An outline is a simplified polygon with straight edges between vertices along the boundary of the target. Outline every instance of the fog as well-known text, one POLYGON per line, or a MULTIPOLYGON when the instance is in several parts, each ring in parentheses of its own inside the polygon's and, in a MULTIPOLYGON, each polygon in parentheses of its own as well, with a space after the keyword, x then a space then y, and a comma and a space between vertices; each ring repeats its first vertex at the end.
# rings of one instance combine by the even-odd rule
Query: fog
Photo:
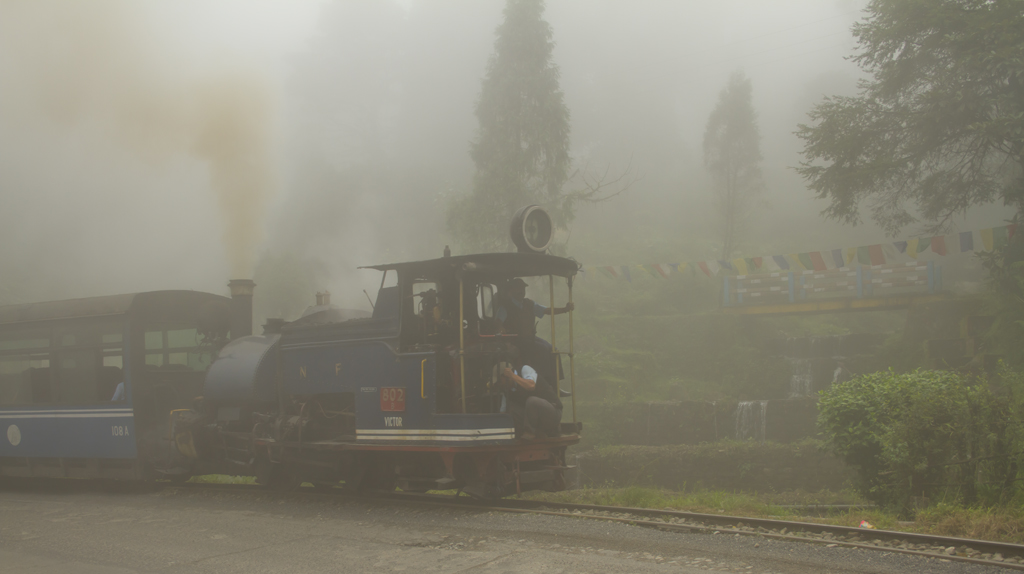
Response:
MULTIPOLYGON (((169 288, 224 292, 228 278, 254 275, 265 301, 262 314, 295 315, 324 288, 342 305, 368 308, 363 291, 380 279, 356 266, 439 256, 447 242, 444 210, 451 197, 468 191, 474 168, 467 152, 477 126, 473 110, 504 5, 501 1, 310 2, 0 1, 0 304, 169 288)), ((802 251, 878 242, 885 236, 875 225, 846 227, 820 219, 822 208, 791 169, 800 161, 796 126, 824 94, 854 94, 859 71, 847 58, 855 47, 849 29, 866 2, 853 0, 608 2, 549 0, 545 17, 553 28, 562 89, 571 114, 573 159, 577 167, 620 170, 630 164, 642 178, 629 191, 605 203, 581 206, 571 229, 561 237, 567 251, 590 265, 709 258, 715 250, 712 199, 700 152, 704 125, 729 74, 741 69, 752 81, 761 134, 766 189, 742 242, 744 253, 802 251)), ((1008 214, 997 206, 976 211, 959 226, 997 225, 1008 214)))

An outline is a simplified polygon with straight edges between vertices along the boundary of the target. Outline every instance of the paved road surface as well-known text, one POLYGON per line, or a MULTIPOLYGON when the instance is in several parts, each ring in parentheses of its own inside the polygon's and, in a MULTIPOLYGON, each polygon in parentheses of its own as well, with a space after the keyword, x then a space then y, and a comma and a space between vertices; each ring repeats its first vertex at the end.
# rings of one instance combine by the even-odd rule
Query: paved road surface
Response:
POLYGON ((141 493, 111 492, 107 489, 0 488, 0 570, 3 574, 270 573, 372 572, 377 573, 627 573, 681 572, 832 573, 975 573, 1004 571, 890 554, 723 535, 680 535, 625 525, 579 519, 433 508, 396 503, 376 503, 311 496, 175 490, 141 493))

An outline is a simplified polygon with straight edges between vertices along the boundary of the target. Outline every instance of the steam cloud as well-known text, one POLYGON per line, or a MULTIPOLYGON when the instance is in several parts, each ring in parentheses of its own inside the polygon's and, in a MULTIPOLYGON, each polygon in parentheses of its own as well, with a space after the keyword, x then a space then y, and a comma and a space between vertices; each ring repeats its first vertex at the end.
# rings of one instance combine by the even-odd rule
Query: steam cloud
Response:
POLYGON ((140 5, 124 0, 92 0, 85 2, 46 0, 0 0, 0 80, 8 97, 19 99, 24 109, 40 114, 69 131, 82 124, 94 124, 107 132, 112 141, 148 162, 165 163, 187 156, 206 162, 224 223, 223 242, 233 277, 251 277, 256 251, 262 239, 266 205, 276 185, 271 153, 271 99, 266 85, 255 76, 237 73, 217 74, 207 78, 184 77, 174 62, 155 51, 153 39, 144 37, 147 27, 140 5))

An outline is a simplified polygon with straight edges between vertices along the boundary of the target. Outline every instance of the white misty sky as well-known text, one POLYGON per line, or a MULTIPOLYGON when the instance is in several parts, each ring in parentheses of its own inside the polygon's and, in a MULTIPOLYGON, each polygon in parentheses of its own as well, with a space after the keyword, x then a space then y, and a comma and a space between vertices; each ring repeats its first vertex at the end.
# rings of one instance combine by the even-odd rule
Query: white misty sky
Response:
MULTIPOLYGON (((846 58, 855 44, 848 30, 868 0, 648 0, 642 1, 548 0, 546 18, 553 28, 564 93, 572 114, 574 151, 601 160, 623 159, 635 151, 637 162, 647 175, 638 193, 608 209, 581 210, 573 237, 587 238, 586 225, 598 231, 615 224, 638 230, 644 224, 672 225, 701 232, 711 219, 699 204, 708 200, 699 155, 705 122, 730 73, 740 68, 751 78, 760 122, 774 229, 752 229, 753 241, 764 242, 815 217, 820 208, 789 168, 798 162, 799 141, 791 134, 822 95, 852 91, 859 72, 846 58), (667 210, 657 194, 678 202, 667 210)), ((220 246, 222 224, 203 164, 188 156, 151 165, 113 141, 100 115, 67 126, 33 116, 23 89, 0 81, 0 263, 35 282, 56 285, 34 299, 165 288, 223 289, 227 264, 220 246)), ((143 38, 139 57, 169 83, 238 72, 258 77, 270 92, 275 108, 275 162, 287 161, 288 106, 294 106, 296 61, 323 63, 324 84, 342 93, 360 80, 334 77, 334 59, 374 62, 375 54, 360 41, 314 43, 330 0, 95 0, 98 6, 132 7, 131 31, 143 38), (309 54, 313 46, 346 46, 347 54, 309 54)), ((400 44, 403 60, 393 73, 424 93, 383 106, 411 105, 402 119, 385 125, 382 142, 407 142, 412 150, 433 146, 418 159, 452 172, 453 190, 468 179, 468 145, 476 125, 472 109, 504 4, 503 0, 406 0, 397 2, 413 27, 387 30, 357 29, 371 39, 400 44)), ((0 80, 20 57, 0 37, 0 80)), ((286 176, 271 203, 267 225, 289 200, 286 176)), ((392 254, 376 252, 371 237, 357 258, 360 264, 392 258, 392 254)), ((867 225, 848 233, 843 242, 879 235, 867 225)), ((372 14, 373 0, 352 3, 364 9, 332 11, 336 14, 372 14)), ((365 213, 361 224, 372 232, 381 213, 365 213)), ((829 248, 796 237, 790 243, 803 249, 829 248)), ((67 6, 57 1, 43 5, 59 16, 67 6)), ((0 2, 0 10, 18 12, 20 4, 0 2)), ((408 149, 398 148, 395 161, 409 159, 408 149)), ((387 197, 381 210, 404 199, 387 197)), ((443 221, 441 203, 433 219, 443 221)), ((587 248, 601 250, 597 239, 587 248)), ((429 245, 429 254, 444 247, 429 245)))
POLYGON ((264 60, 272 66, 280 66, 285 56, 301 49, 315 30, 318 16, 326 0, 174 0, 152 0, 146 5, 152 14, 156 30, 163 32, 186 57, 200 62, 210 56, 219 59, 264 60))

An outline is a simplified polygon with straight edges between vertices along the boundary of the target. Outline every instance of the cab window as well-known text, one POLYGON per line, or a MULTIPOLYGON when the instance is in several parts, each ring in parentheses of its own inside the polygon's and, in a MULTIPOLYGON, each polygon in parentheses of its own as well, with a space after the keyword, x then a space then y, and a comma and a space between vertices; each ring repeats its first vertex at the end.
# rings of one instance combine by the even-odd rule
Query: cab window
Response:
POLYGON ((415 281, 412 285, 412 314, 411 321, 406 322, 406 328, 407 339, 411 344, 424 343, 436 336, 443 320, 443 307, 439 294, 437 283, 428 281, 415 281))
POLYGON ((490 319, 494 317, 494 295, 495 289, 492 284, 480 284, 478 296, 478 316, 482 319, 490 319))

